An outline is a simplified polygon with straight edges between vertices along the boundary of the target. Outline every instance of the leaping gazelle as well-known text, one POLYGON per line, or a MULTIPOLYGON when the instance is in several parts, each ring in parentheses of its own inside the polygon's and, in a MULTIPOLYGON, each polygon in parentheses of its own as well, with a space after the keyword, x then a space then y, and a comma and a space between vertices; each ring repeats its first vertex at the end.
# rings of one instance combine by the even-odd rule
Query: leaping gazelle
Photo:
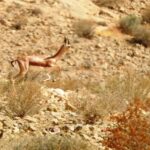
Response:
POLYGON ((48 67, 52 67, 50 68, 57 66, 56 63, 62 56, 70 47, 70 43, 68 39, 66 38, 64 38, 64 42, 56 53, 52 56, 46 56, 40 55, 38 56, 34 55, 30 55, 19 57, 17 57, 17 59, 11 61, 11 64, 14 68, 14 64, 16 61, 19 67, 19 73, 13 78, 15 79, 19 77, 24 77, 27 73, 29 69, 29 66, 35 66, 48 67))

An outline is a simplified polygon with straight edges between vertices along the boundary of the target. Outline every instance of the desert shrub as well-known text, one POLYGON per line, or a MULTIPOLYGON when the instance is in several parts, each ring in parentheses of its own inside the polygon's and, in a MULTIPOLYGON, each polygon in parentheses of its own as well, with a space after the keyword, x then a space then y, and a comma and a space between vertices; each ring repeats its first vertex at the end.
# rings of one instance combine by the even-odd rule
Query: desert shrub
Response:
POLYGON ((142 113, 142 109, 145 109, 143 101, 135 100, 134 103, 131 103, 126 110, 122 113, 115 116, 112 116, 113 121, 115 121, 113 126, 106 128, 106 130, 103 130, 107 135, 104 139, 102 143, 106 146, 106 149, 110 148, 114 150, 149 150, 150 148, 150 123, 148 119, 142 113))
POLYGON ((72 105, 76 108, 76 111, 82 115, 84 121, 88 124, 92 124, 99 120, 102 116, 103 107, 102 106, 101 100, 95 97, 92 97, 89 93, 89 91, 85 90, 81 90, 79 93, 75 94, 71 94, 69 97, 69 101, 71 104, 72 105))
POLYGON ((145 10, 144 10, 142 15, 143 19, 143 21, 148 22, 146 23, 150 23, 150 5, 148 6, 147 6, 145 10))
POLYGON ((127 16, 126 16, 122 18, 121 19, 119 23, 119 25, 122 31, 126 33, 130 34, 134 33, 132 32, 138 29, 137 28, 141 23, 141 18, 138 17, 134 15, 129 15, 127 16))
POLYGON ((95 24, 94 21, 88 20, 81 20, 77 22, 74 24, 74 26, 75 32, 78 36, 83 37, 90 39, 94 37, 94 28, 95 24))
POLYGON ((92 150, 96 150, 96 148, 87 142, 78 137, 74 138, 68 136, 64 136, 54 135, 56 136, 47 137, 49 136, 41 137, 30 138, 27 140, 25 140, 17 144, 15 145, 13 150, 92 150))
POLYGON ((13 86, 13 83, 8 91, 6 98, 7 104, 6 109, 6 113, 10 116, 14 116, 23 117, 28 114, 29 115, 33 114, 38 112, 39 108, 41 107, 40 102, 43 97, 42 98, 41 87, 38 83, 34 82, 30 82, 26 81, 25 82, 21 82, 14 85, 13 86))
POLYGON ((103 90, 102 89, 98 91, 102 94, 93 94, 88 90, 82 90, 79 92, 75 94, 70 94, 69 101, 76 109, 74 110, 76 111, 80 114, 85 122, 85 123, 89 124, 93 124, 109 114, 117 111, 121 111, 126 108, 126 101, 124 101, 120 100, 118 94, 117 96, 117 91, 116 93, 112 93, 107 89, 109 91, 103 90))
POLYGON ((34 9, 30 9, 29 12, 30 14, 34 16, 38 16, 42 14, 43 13, 41 9, 39 8, 32 8, 34 9))
POLYGON ((107 7, 112 7, 116 6, 122 2, 124 1, 121 0, 93 0, 94 3, 99 6, 102 7, 102 6, 107 7))
POLYGON ((138 29, 133 32, 133 37, 132 42, 141 44, 145 46, 145 47, 149 47, 150 45, 150 29, 143 26, 140 26, 137 28, 138 29))

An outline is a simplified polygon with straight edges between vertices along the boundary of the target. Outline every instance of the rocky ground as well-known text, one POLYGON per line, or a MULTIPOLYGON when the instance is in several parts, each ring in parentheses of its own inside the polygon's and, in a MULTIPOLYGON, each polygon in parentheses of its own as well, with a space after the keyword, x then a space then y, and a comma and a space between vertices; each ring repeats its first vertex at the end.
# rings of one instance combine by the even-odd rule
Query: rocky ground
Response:
MULTIPOLYGON (((114 8, 99 7, 89 0, 6 0, 0 0, 0 52, 1 56, 0 58, 1 70, 0 74, 1 80, 7 80, 9 74, 15 74, 16 70, 11 67, 9 61, 17 57, 17 55, 26 53, 29 54, 36 54, 53 55, 62 43, 64 36, 68 37, 71 43, 71 48, 59 62, 62 69, 61 75, 58 76, 58 80, 70 80, 79 81, 88 80, 92 82, 105 82, 105 79, 116 74, 122 75, 128 71, 134 71, 141 74, 150 75, 150 48, 137 44, 131 44, 127 41, 132 37, 123 33, 117 28, 119 19, 123 16, 133 13, 137 15, 140 15, 142 11, 150 2, 147 0, 127 0, 127 2, 114 8), (73 25, 80 19, 86 19, 94 21, 94 36, 92 39, 88 39, 78 36, 73 25)), ((75 109, 69 102, 68 93, 78 92, 72 89, 61 89, 61 83, 58 88, 50 87, 49 81, 46 83, 40 82, 43 88, 43 94, 46 98, 41 100, 42 108, 37 114, 32 115, 28 115, 22 118, 18 117, 11 118, 10 116, 5 115, 3 111, 0 112, 0 133, 2 141, 0 144, 2 149, 7 149, 4 143, 6 143, 10 140, 28 134, 33 136, 35 135, 60 134, 79 135, 84 139, 95 145, 100 149, 104 149, 100 143, 104 134, 100 131, 107 126, 108 120, 102 121, 101 119, 94 124, 86 124, 81 115, 74 110, 75 109)), ((36 80, 41 80, 49 70, 36 67, 31 67, 30 70, 37 74, 40 73, 36 80)), ((4 104, 4 99, 0 101, 4 104)))

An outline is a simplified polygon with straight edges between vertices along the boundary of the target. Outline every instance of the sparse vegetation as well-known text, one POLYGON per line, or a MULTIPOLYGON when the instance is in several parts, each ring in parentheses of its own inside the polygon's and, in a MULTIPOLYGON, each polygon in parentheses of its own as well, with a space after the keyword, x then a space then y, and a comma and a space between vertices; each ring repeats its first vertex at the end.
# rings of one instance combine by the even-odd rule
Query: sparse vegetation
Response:
POLYGON ((111 113, 117 112, 121 112, 126 109, 128 103, 132 102, 133 99, 138 98, 143 99, 143 101, 147 101, 148 95, 150 91, 150 80, 148 77, 136 76, 132 73, 128 73, 126 76, 122 77, 114 77, 108 80, 105 85, 100 84, 96 83, 83 83, 86 88, 86 90, 81 89, 79 90, 81 91, 76 94, 72 95, 70 95, 70 100, 73 106, 74 105, 78 112, 82 114, 84 119, 86 123, 93 123, 99 119, 104 117, 111 113))
POLYGON ((114 150, 149 150, 150 148, 150 123, 148 119, 146 118, 144 114, 142 114, 142 108, 144 111, 145 107, 143 101, 137 100, 135 100, 133 104, 132 102, 124 112, 115 116, 112 116, 113 121, 115 121, 113 127, 109 127, 105 130, 104 131, 109 135, 105 137, 103 143, 106 147, 105 149, 108 150, 106 149, 110 148, 114 150))
POLYGON ((141 24, 142 19, 138 17, 137 17, 134 15, 130 15, 126 17, 125 17, 120 20, 120 27, 122 31, 129 34, 133 36, 133 40, 132 38, 131 42, 136 43, 142 44, 143 45, 147 47, 150 46, 150 32, 149 27, 146 27, 141 24))
POLYGON ((1 0, 0 13, 0 32, 1 36, 0 43, 1 66, 0 71, 0 150, 102 150, 106 149, 117 150, 150 150, 150 144, 150 69, 149 48, 145 48, 150 46, 150 31, 149 6, 145 8, 149 0, 64 0, 1 0), (64 42, 61 46, 63 49, 65 45, 71 48, 61 60, 53 59, 51 63, 46 57, 51 57, 55 53, 62 55, 64 51, 57 51, 64 37, 64 42), (30 71, 23 77, 17 77, 14 83, 12 78, 21 71, 30 71), (14 67, 9 63, 13 60, 14 67), (67 38, 71 42, 65 42, 67 38), (56 68, 52 67, 56 62, 56 68), (101 142, 104 136, 104 140, 101 144, 101 142), (57 69, 57 65, 61 67, 57 69), (45 60, 42 63, 41 59, 45 60), (133 15, 127 15, 133 13, 133 15))
POLYGON ((30 113, 30 115, 38 112, 39 108, 41 107, 40 102, 42 99, 41 87, 38 83, 25 81, 25 82, 18 83, 14 85, 10 85, 12 86, 10 87, 6 98, 7 104, 6 109, 6 113, 10 116, 14 116, 23 117, 28 114, 29 115, 30 113))
POLYGON ((81 20, 79 21, 74 24, 75 32, 78 36, 83 37, 90 39, 94 37, 94 32, 95 22, 91 20, 81 20))
POLYGON ((99 120, 102 116, 103 111, 102 102, 101 100, 95 97, 93 97, 89 94, 84 95, 86 94, 84 93, 89 93, 89 91, 84 90, 80 90, 79 93, 75 94, 71 94, 69 98, 70 99, 70 103, 76 108, 77 108, 77 110, 82 116, 83 114, 83 117, 84 121, 88 124, 92 124, 99 120))
POLYGON ((62 79, 58 80, 54 81, 56 82, 50 81, 45 84, 49 87, 56 88, 60 88, 64 90, 76 90, 83 87, 84 85, 82 81, 81 80, 73 79, 62 79))
POLYGON ((138 27, 141 23, 141 18, 134 15, 129 15, 127 16, 126 16, 122 18, 121 19, 119 25, 121 30, 126 33, 129 34, 133 34, 133 32, 137 30, 138 27))
POLYGON ((139 26, 135 32, 134 30, 133 36, 134 36, 132 40, 132 42, 141 44, 145 46, 145 47, 149 47, 150 45, 150 29, 143 26, 139 26))
POLYGON ((143 19, 143 21, 148 22, 146 23, 150 23, 150 5, 146 7, 142 15, 143 19))
POLYGON ((25 140, 19 143, 18 141, 16 144, 16 145, 13 150, 45 150, 92 150, 97 150, 96 148, 87 142, 78 137, 74 138, 72 138, 68 136, 62 136, 57 135, 49 137, 48 136, 29 138, 27 139, 29 140, 25 140))

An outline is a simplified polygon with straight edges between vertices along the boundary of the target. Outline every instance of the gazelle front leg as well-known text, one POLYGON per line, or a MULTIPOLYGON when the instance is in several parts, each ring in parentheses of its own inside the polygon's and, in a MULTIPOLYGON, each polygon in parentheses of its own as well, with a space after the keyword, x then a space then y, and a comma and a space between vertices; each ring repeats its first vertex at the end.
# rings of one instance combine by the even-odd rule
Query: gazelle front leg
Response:
POLYGON ((52 68, 51 67, 52 76, 52 80, 55 81, 59 79, 61 74, 61 70, 60 66, 57 65, 55 66, 52 68))
POLYGON ((46 81, 53 80, 54 82, 55 79, 53 78, 55 78, 53 73, 57 71, 59 75, 61 72, 61 68, 57 65, 50 67, 50 69, 49 73, 47 73, 48 78, 47 78, 44 80, 42 81, 46 81), (51 75, 50 76, 50 74, 51 74, 51 75))
POLYGON ((19 73, 13 78, 16 79, 19 77, 22 79, 27 73, 29 69, 29 63, 26 61, 18 60, 19 69, 19 73))
POLYGON ((45 81, 49 81, 53 78, 48 74, 50 73, 45 74, 49 77, 43 80, 45 83, 45 81))

